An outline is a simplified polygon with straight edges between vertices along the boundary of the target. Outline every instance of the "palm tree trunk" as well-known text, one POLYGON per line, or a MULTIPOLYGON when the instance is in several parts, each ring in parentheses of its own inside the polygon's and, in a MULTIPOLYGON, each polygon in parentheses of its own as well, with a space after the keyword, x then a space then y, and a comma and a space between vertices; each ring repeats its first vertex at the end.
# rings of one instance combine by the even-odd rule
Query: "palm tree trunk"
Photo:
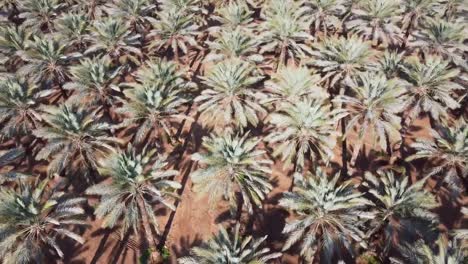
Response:
MULTIPOLYGON (((348 161, 347 152, 347 140, 345 136, 344 138, 343 136, 341 144, 342 143, 341 147, 342 151, 342 167, 341 176, 344 180, 345 179, 348 177, 348 168, 347 159, 348 161)), ((346 120, 347 119, 343 118, 341 120, 341 131, 342 135, 345 135, 346 131, 346 120)))
POLYGON ((237 208, 236 217, 236 222, 239 223, 241 222, 242 214, 243 210, 243 206, 244 202, 242 194, 241 194, 239 199, 237 201, 237 206, 236 210, 237 208))
POLYGON ((138 199, 137 197, 137 202, 142 218, 142 222, 145 234, 145 237, 147 241, 149 249, 150 249, 151 253, 151 263, 157 263, 161 260, 160 255, 157 249, 156 241, 151 229, 151 227, 149 223, 149 217, 146 210, 145 205, 142 199, 144 198, 140 197, 138 199))
POLYGON ((281 47, 281 49, 278 63, 277 67, 277 71, 284 65, 282 64, 286 64, 286 55, 287 49, 286 51, 287 46, 287 42, 285 41, 283 41, 281 47))
POLYGON ((410 35, 411 34, 414 21, 415 17, 415 14, 412 14, 407 28, 404 36, 404 40, 402 45, 402 49, 403 49, 407 46, 407 42, 410 35))

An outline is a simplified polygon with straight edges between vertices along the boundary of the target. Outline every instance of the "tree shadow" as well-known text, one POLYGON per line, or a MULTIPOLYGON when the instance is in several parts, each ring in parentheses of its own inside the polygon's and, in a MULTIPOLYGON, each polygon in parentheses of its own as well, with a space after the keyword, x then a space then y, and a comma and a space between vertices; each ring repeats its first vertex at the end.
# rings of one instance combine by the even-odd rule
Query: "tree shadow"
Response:
POLYGON ((171 250, 175 256, 177 258, 178 258, 189 255, 190 253, 190 249, 203 243, 203 241, 200 236, 200 235, 197 234, 193 239, 188 236, 181 237, 178 244, 178 246, 174 245, 172 245, 171 250))

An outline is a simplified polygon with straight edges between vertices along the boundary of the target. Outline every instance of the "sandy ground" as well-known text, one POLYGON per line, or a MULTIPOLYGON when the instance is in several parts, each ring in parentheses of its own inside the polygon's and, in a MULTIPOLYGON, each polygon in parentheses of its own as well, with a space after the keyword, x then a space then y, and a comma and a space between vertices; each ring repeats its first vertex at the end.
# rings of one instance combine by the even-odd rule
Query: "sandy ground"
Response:
MULTIPOLYGON (((187 254, 191 246, 198 245, 217 231, 220 221, 219 216, 226 212, 227 208, 226 204, 221 203, 214 208, 210 208, 206 197, 200 197, 191 191, 191 181, 187 174, 196 169, 196 164, 190 163, 190 156, 198 146, 201 135, 197 135, 195 140, 190 140, 182 161, 178 162, 180 174, 176 179, 181 182, 186 178, 187 181, 175 214, 172 214, 172 223, 168 226, 168 221, 171 217, 171 212, 163 211, 159 217, 162 229, 169 230, 166 244, 172 254, 169 263, 176 263, 176 259, 187 254)), ((111 263, 138 263, 139 254, 138 237, 132 236, 125 244, 119 241, 119 235, 115 232, 105 231, 100 228, 100 222, 96 220, 84 234, 87 242, 82 246, 77 248, 71 252, 74 257, 65 259, 64 263, 82 264, 111 263)), ((269 245, 276 250, 281 250, 281 240, 284 239, 281 232, 287 218, 291 218, 288 212, 277 206, 277 202, 282 192, 288 191, 291 184, 290 170, 282 168, 281 162, 276 162, 273 167, 272 179, 275 187, 266 201, 263 212, 258 217, 253 226, 253 235, 258 236, 269 235, 269 245)), ((466 204, 467 201, 461 201, 457 204, 449 204, 441 198, 443 206, 440 211, 442 217, 441 226, 442 231, 448 227, 453 228, 461 225, 460 215, 455 214, 459 209, 460 204, 466 204)), ((383 165, 378 157, 372 160, 370 142, 366 142, 366 156, 361 155, 355 168, 349 171, 358 178, 361 170, 371 169, 383 165)), ((428 118, 416 120, 405 139, 405 144, 409 144, 419 137, 429 138, 429 123, 428 118)), ((277 263, 293 264, 299 262, 297 255, 285 254, 277 263)), ((336 155, 331 163, 332 167, 341 165, 341 146, 337 145, 335 151, 336 155)), ((420 178, 422 167, 413 167, 411 175, 415 178, 420 178)), ((434 187, 435 183, 430 181, 429 187, 434 187)), ((425 163, 414 163, 418 166, 423 166, 425 163)), ((188 131, 188 125, 185 126, 184 131, 188 131)), ((352 135, 348 143, 353 141, 352 135)))
MULTIPOLYGON (((203 134, 201 129, 196 125, 191 129, 193 133, 189 133, 192 126, 187 123, 182 130, 181 145, 185 142, 184 155, 180 155, 180 149, 174 151, 175 167, 181 172, 175 179, 185 184, 176 211, 158 210, 158 218, 163 236, 167 236, 166 245, 172 255, 167 263, 176 263, 177 258, 186 255, 191 247, 199 244, 216 233, 219 225, 229 223, 221 216, 226 215, 227 207, 226 203, 219 203, 215 208, 210 208, 206 197, 200 197, 191 191, 190 172, 196 169, 197 165, 190 162, 190 155, 199 149, 203 134), (187 137, 188 133, 195 136, 187 137)), ((90 226, 81 232, 86 241, 83 245, 77 246, 63 240, 64 248, 68 248, 62 263, 80 264, 139 263, 140 254, 140 236, 136 235, 126 238, 122 241, 117 230, 102 229, 100 221, 89 218, 90 226)), ((281 250, 281 241, 285 241, 281 233, 287 219, 292 217, 288 212, 281 208, 277 204, 282 192, 288 191, 291 185, 291 168, 282 168, 282 163, 278 160, 273 166, 273 172, 271 176, 274 188, 264 205, 264 210, 257 216, 252 228, 252 235, 257 236, 269 235, 268 245, 275 250, 281 250)), ((442 206, 438 211, 442 219, 440 229, 444 230, 456 228, 462 226, 462 220, 459 211, 460 206, 468 204, 468 199, 452 201, 444 195, 445 191, 443 188, 435 190, 435 181, 431 180, 427 187, 437 193, 442 206)), ((380 158, 369 150, 373 149, 371 142, 365 142, 363 149, 366 155, 361 154, 356 163, 356 167, 349 170, 349 175, 358 180, 362 177, 362 171, 373 170, 378 167, 388 165, 387 161, 380 158)), ((415 121, 405 138, 406 147, 418 137, 430 138, 429 131, 430 126, 428 118, 423 118, 415 121)), ((336 145, 334 158, 330 163, 331 171, 338 171, 341 165, 341 144, 336 145)), ((415 161, 410 169, 413 180, 421 177, 425 162, 415 161)), ((299 262, 297 254, 293 253, 286 253, 277 263, 293 264, 299 262)), ((34 166, 38 173, 45 171, 45 166, 34 166)), ((348 144, 352 143, 355 139, 355 135, 349 135, 348 144)), ((94 204, 97 200, 91 200, 90 205, 94 204)), ((90 216, 93 210, 89 207, 90 216)), ((248 217, 244 214, 243 221, 248 217)))

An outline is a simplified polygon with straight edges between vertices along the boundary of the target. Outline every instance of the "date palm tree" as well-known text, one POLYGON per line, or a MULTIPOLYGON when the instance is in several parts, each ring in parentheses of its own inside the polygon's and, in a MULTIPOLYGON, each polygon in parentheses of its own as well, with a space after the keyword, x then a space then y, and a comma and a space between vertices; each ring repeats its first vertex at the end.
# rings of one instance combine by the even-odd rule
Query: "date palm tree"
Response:
POLYGON ((75 100, 78 102, 85 102, 94 105, 102 105, 107 108, 112 107, 113 101, 112 90, 120 91, 117 86, 112 84, 113 81, 121 71, 121 67, 112 67, 110 59, 104 56, 104 57, 85 58, 81 60, 79 64, 70 67, 71 82, 66 83, 63 87, 66 90, 71 90, 73 93, 73 97, 69 100, 75 100))
POLYGON ((35 186, 31 184, 20 182, 18 190, 4 187, 0 187, 0 198, 2 202, 0 205, 0 232, 2 235, 0 239, 0 257, 5 264, 17 264, 40 263, 48 262, 52 256, 57 256, 61 258, 65 255, 59 245, 58 238, 65 237, 73 240, 81 244, 84 244, 84 239, 79 235, 70 230, 70 225, 84 225, 83 216, 85 211, 79 206, 87 200, 83 198, 73 198, 63 192, 59 192, 54 188, 49 190, 47 187, 49 180, 45 179, 35 186))
POLYGON ((444 174, 444 180, 451 184, 452 187, 457 188, 463 185, 458 181, 457 176, 463 179, 468 177, 468 127, 465 120, 460 120, 452 126, 445 126, 439 127, 438 131, 433 129, 430 133, 435 140, 418 139, 410 146, 417 152, 406 159, 410 161, 417 159, 427 159, 431 165, 428 174, 429 177, 439 174, 444 174))
POLYGON ((294 163, 296 171, 302 171, 306 159, 310 158, 314 161, 321 159, 327 164, 333 155, 333 149, 336 144, 336 138, 338 135, 336 128, 338 122, 345 114, 340 110, 332 110, 330 103, 323 99, 305 99, 291 103, 286 103, 274 113, 270 114, 268 120, 274 130, 264 138, 268 143, 274 145, 274 150, 273 155, 277 156, 281 155, 281 161, 285 162, 284 167, 294 163))
POLYGON ((260 43, 258 39, 252 35, 238 28, 231 30, 222 30, 216 34, 216 38, 212 41, 204 41, 209 46, 210 51, 203 61, 208 62, 216 62, 234 59, 238 59, 255 64, 261 63, 264 59, 263 55, 258 54, 260 43))
POLYGON ((153 22, 153 29, 147 37, 156 37, 149 43, 149 48, 158 51, 162 49, 166 52, 171 49, 175 60, 178 63, 180 58, 179 51, 180 49, 184 54, 188 54, 190 48, 199 48, 197 41, 197 36, 200 34, 199 27, 194 21, 194 14, 190 12, 182 12, 181 10, 173 8, 167 8, 158 13, 158 20, 153 22))
POLYGON ((365 238, 372 240, 375 235, 379 234, 383 236, 383 256, 385 256, 391 248, 397 248, 402 244, 421 238, 425 239, 429 238, 432 234, 438 221, 437 215, 431 211, 439 206, 434 196, 423 188, 428 176, 411 184, 408 176, 401 175, 396 175, 390 170, 385 171, 378 171, 376 175, 369 173, 365 173, 365 180, 362 184, 372 196, 371 200, 375 203, 375 217, 365 238))
POLYGON ((403 0, 403 4, 404 8, 403 14, 404 14, 402 22, 402 29, 405 33, 404 32, 405 43, 408 39, 408 38, 413 31, 419 28, 421 24, 424 24, 425 20, 430 17, 436 15, 436 8, 438 4, 438 0, 403 0))
POLYGON ((389 45, 395 46, 401 42, 402 38, 400 28, 396 25, 401 19, 401 10, 399 1, 389 0, 362 0, 352 10, 352 16, 351 21, 347 22, 346 25, 351 31, 363 37, 368 40, 371 40, 373 45, 376 46, 380 43, 386 47, 389 45))
POLYGON ((110 57, 113 61, 121 63, 132 62, 136 64, 140 64, 138 58, 142 56, 142 51, 135 46, 140 45, 140 40, 141 36, 138 34, 134 34, 129 28, 129 23, 119 18, 110 17, 95 21, 86 40, 92 43, 85 52, 85 54, 104 54, 110 57))
MULTIPOLYGON (((460 249, 464 251, 462 252, 468 253, 467 251, 468 249, 468 230, 467 228, 464 228, 460 229, 456 229, 454 232, 454 238, 456 241, 460 241, 460 249)), ((461 212, 466 220, 467 217, 468 219, 468 207, 463 207, 461 208, 461 212)))
POLYGON ((73 60, 80 57, 79 53, 67 53, 66 50, 68 44, 59 41, 50 36, 39 37, 37 36, 33 36, 34 41, 29 42, 23 58, 27 62, 18 71, 18 75, 27 75, 32 76, 36 81, 50 82, 55 81, 59 83, 63 82, 67 77, 68 74, 66 66, 73 60))
POLYGON ((178 259, 178 264, 197 264, 201 263, 206 264, 224 264, 237 263, 260 264, 266 264, 282 255, 281 253, 272 253, 270 249, 263 244, 267 238, 266 236, 256 239, 251 236, 240 234, 240 225, 237 224, 234 230, 228 231, 222 226, 219 227, 219 233, 200 246, 193 247, 190 252, 190 256, 178 259))
POLYGON ((5 60, 4 64, 8 67, 13 67, 14 70, 19 62, 22 56, 27 47, 26 45, 32 34, 32 32, 26 29, 22 26, 8 25, 0 27, 0 61, 5 60))
POLYGON ((147 63, 144 67, 137 71, 136 76, 138 82, 126 84, 131 88, 123 92, 128 99, 123 102, 123 106, 117 109, 117 112, 127 116, 120 126, 128 126, 133 124, 137 124, 138 128, 135 134, 134 139, 137 144, 146 141, 153 141, 160 132, 158 129, 162 129, 166 135, 172 138, 174 135, 173 129, 175 124, 189 118, 181 112, 188 101, 183 94, 189 90, 190 83, 186 81, 182 78, 182 73, 177 70, 177 65, 173 62, 169 62, 160 60, 156 60, 147 63))
POLYGON ((439 16, 447 20, 448 21, 452 21, 456 20, 460 18, 466 21, 466 16, 465 18, 463 14, 468 10, 468 6, 467 6, 465 1, 463 0, 441 0, 443 1, 438 1, 435 7, 436 10, 439 16))
POLYGON ((268 94, 268 98, 265 99, 265 103, 276 103, 280 104, 286 102, 293 104, 306 98, 313 99, 319 99, 328 98, 328 95, 324 88, 319 85, 320 80, 320 76, 305 67, 286 66, 282 68, 277 72, 271 75, 271 79, 265 82, 265 89, 268 94))
POLYGON ((175 190, 182 187, 178 182, 168 179, 178 174, 178 171, 167 169, 168 163, 164 157, 157 157, 156 153, 156 149, 149 149, 146 147, 140 152, 136 151, 130 143, 125 152, 119 151, 112 152, 108 157, 99 162, 99 171, 101 175, 108 176, 113 180, 110 183, 106 181, 92 186, 86 190, 86 194, 101 196, 101 200, 95 211, 97 218, 103 219, 102 227, 107 228, 112 228, 119 225, 122 239, 131 227, 136 235, 142 226, 145 234, 145 238, 152 252, 153 262, 159 258, 156 248, 157 243, 156 238, 153 234, 152 227, 159 234, 159 227, 153 206, 155 204, 160 204, 171 210, 175 210, 175 208, 168 198, 176 198, 175 190))
POLYGON ((441 56, 446 59, 465 69, 468 69, 468 64, 463 57, 463 54, 468 51, 468 48, 464 45, 464 41, 468 38, 468 34, 465 29, 464 23, 456 22, 448 22, 442 19, 434 19, 428 18, 425 27, 415 33, 415 41, 409 42, 408 47, 415 48, 422 50, 426 54, 433 54, 441 56))
POLYGON ((41 31, 43 29, 50 31, 53 29, 54 21, 60 10, 64 8, 65 4, 58 0, 26 0, 22 1, 17 1, 18 5, 18 9, 20 10, 19 18, 26 19, 23 23, 24 26, 29 27, 37 31, 41 31))
POLYGON ((23 78, 9 78, 5 79, 0 79, 0 122, 1 126, 0 135, 0 141, 5 138, 7 139, 16 137, 18 141, 21 136, 27 135, 31 134, 32 130, 40 126, 41 117, 36 108, 38 104, 38 85, 31 81, 26 80, 23 78))
POLYGON ((453 80, 459 75, 459 69, 450 67, 449 62, 444 60, 438 56, 434 56, 428 55, 423 63, 417 58, 413 57, 409 58, 401 68, 410 84, 408 93, 409 97, 410 111, 409 116, 410 120, 416 118, 422 113, 428 113, 431 118, 436 121, 442 120, 447 118, 447 109, 456 109, 461 106, 454 97, 455 91, 466 89, 453 80))
POLYGON ((140 33, 144 33, 146 30, 146 26, 153 18, 149 15, 157 6, 149 0, 115 0, 111 2, 104 5, 104 10, 109 16, 116 17, 120 18, 128 22, 133 31, 140 33))
POLYGON ((401 72, 401 68, 403 64, 404 60, 404 54, 402 53, 392 52, 386 51, 380 58, 377 62, 377 70, 382 73, 389 79, 396 78, 400 77, 401 72))
POLYGON ((366 210, 371 203, 359 192, 352 185, 350 181, 339 184, 339 172, 332 177, 328 177, 321 169, 317 169, 314 174, 309 174, 304 177, 299 174, 295 175, 297 184, 291 192, 283 193, 283 198, 279 201, 279 205, 296 212, 298 219, 287 222, 282 232, 288 236, 282 250, 287 250, 296 243, 300 243, 300 254, 308 263, 312 263, 316 256, 320 256, 320 260, 324 263, 336 263, 343 255, 343 250, 348 254, 353 255, 353 248, 356 242, 365 247, 363 227, 366 221, 372 218, 372 214, 366 210))
POLYGON ((344 108, 348 116, 349 121, 347 122, 345 138, 357 127, 357 139, 354 144, 353 154, 351 160, 353 165, 365 140, 369 140, 373 141, 372 147, 378 144, 383 151, 387 151, 391 146, 401 142, 402 138, 400 134, 401 124, 401 119, 399 114, 405 110, 405 96, 406 90, 402 83, 394 79, 388 80, 383 74, 369 73, 364 73, 359 75, 357 82, 351 81, 350 85, 353 95, 346 95, 335 97, 334 102, 346 105, 344 108))
POLYGON ((86 41, 86 37, 89 32, 90 28, 90 23, 85 14, 81 12, 74 13, 64 14, 57 18, 54 24, 56 29, 57 29, 56 34, 62 39, 66 39, 69 46, 77 46, 76 49, 81 53, 86 41))
POLYGON ((289 0, 271 0, 262 11, 262 16, 265 20, 260 27, 264 30, 259 36, 263 44, 260 50, 260 53, 272 52, 278 55, 277 69, 283 65, 287 64, 288 59, 294 60, 303 57, 311 51, 306 43, 314 39, 309 33, 311 18, 306 14, 307 8, 301 6, 301 2, 289 0))
POLYGON ((209 128, 221 129, 219 128, 228 129, 237 128, 242 129, 250 125, 257 126, 261 118, 266 115, 266 111, 259 102, 259 98, 265 97, 263 93, 254 87, 264 77, 253 75, 253 66, 243 61, 235 59, 220 63, 211 68, 205 76, 201 77, 203 83, 206 87, 199 96, 195 98, 195 102, 199 103, 200 119, 203 125, 209 128))
POLYGON ((406 263, 423 264, 450 264, 463 263, 465 257, 455 240, 451 241, 446 241, 448 240, 441 235, 436 242, 436 246, 426 243, 422 239, 412 244, 407 245, 401 248, 400 250, 405 260, 395 259, 391 259, 391 264, 402 264, 406 263))
POLYGON ((234 30, 239 28, 243 30, 242 32, 245 33, 245 30, 251 30, 254 28, 253 19, 253 12, 245 2, 241 0, 242 1, 236 1, 230 2, 219 8, 215 9, 215 13, 210 17, 215 21, 221 23, 221 26, 210 27, 209 31, 216 31, 222 29, 229 31, 234 30))
POLYGON ((374 55, 374 53, 369 42, 365 42, 356 36, 354 35, 348 38, 340 37, 330 37, 325 39, 317 45, 312 53, 312 57, 308 63, 310 65, 320 70, 323 75, 323 80, 327 81, 328 87, 332 87, 336 84, 340 84, 343 80, 346 82, 356 77, 358 73, 366 71, 372 68, 372 62, 374 55))
POLYGON ((89 170, 95 170, 97 167, 97 159, 113 149, 113 145, 120 142, 119 139, 109 136, 108 131, 110 127, 108 123, 100 121, 101 114, 97 114, 99 109, 93 110, 74 104, 63 104, 57 107, 51 106, 47 106, 42 109, 44 113, 41 117, 47 125, 34 130, 33 134, 37 137, 47 140, 46 145, 37 153, 36 160, 50 159, 51 160, 48 166, 48 174, 52 175, 55 173, 61 174, 64 170, 69 173, 77 170, 83 172, 83 176, 88 176, 89 170))
POLYGON ((270 168, 272 161, 264 157, 265 151, 257 149, 261 139, 254 137, 250 138, 248 133, 241 137, 226 133, 220 136, 213 135, 203 138, 203 147, 207 150, 207 154, 199 152, 192 155, 192 160, 199 162, 203 166, 191 174, 194 191, 203 194, 208 194, 209 198, 210 204, 214 205, 222 199, 227 200, 230 205, 232 215, 237 211, 237 216, 240 218, 244 205, 249 214, 253 214, 254 207, 262 207, 262 202, 273 187, 269 181, 268 176, 271 172, 270 168), (239 192, 241 197, 236 197, 239 192))
POLYGON ((321 33, 325 38, 331 33, 336 32, 340 30, 342 26, 342 19, 347 9, 347 4, 345 0, 306 0, 305 4, 311 7, 308 11, 312 17, 312 28, 315 36, 317 37, 321 33))

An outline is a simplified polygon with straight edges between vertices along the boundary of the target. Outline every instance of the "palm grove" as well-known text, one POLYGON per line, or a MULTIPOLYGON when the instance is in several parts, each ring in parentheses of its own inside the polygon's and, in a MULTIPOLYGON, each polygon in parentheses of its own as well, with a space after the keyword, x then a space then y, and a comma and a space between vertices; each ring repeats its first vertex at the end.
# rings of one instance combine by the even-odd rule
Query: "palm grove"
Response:
POLYGON ((188 188, 202 197, 207 197, 211 208, 225 203, 229 209, 227 220, 218 227, 219 231, 178 259, 178 263, 281 263, 284 255, 297 255, 302 263, 383 263, 463 263, 468 251, 468 232, 463 224, 468 173, 467 76, 468 5, 462 0, 118 0, 2 0, 0 4, 0 198, 0 258, 2 263, 53 263, 64 256, 66 246, 86 243, 81 234, 95 217, 101 221, 103 229, 117 228, 121 238, 131 235, 150 253, 149 263, 163 262, 160 248, 164 224, 155 210, 162 207, 175 212, 179 202, 197 202, 180 200, 185 189, 177 159, 189 158, 197 165, 190 173, 188 188), (288 211, 280 243, 272 243, 266 233, 254 232, 277 184, 272 175, 275 168, 281 168, 290 185, 273 205, 288 211), (459 224, 446 227, 441 224, 442 201, 451 203, 459 224), (201 147, 191 152, 175 151, 198 135, 201 147), (426 136, 417 135, 415 131, 420 120, 429 120, 426 136), (90 198, 99 201, 90 207, 90 198), (374 164, 363 168, 362 162, 374 164))

